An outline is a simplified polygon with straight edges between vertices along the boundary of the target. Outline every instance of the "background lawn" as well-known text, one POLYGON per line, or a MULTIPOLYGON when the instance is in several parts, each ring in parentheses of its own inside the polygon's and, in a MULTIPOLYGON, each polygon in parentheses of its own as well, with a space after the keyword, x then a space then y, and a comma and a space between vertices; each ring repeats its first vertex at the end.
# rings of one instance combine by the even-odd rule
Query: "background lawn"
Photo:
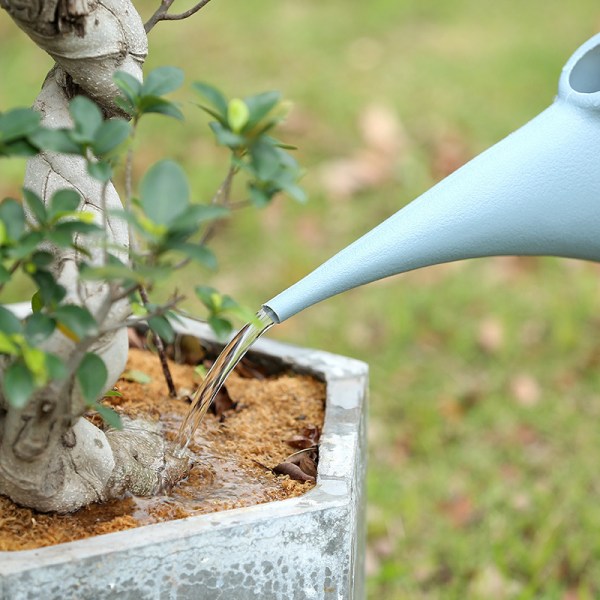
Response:
MULTIPOLYGON (((599 266, 557 259, 495 258, 430 268, 377 283, 320 304, 274 329, 272 337, 351 355, 371 365, 368 586, 372 600, 530 598, 569 600, 600 597, 600 373, 599 266)), ((298 157, 308 170, 304 182, 311 201, 304 207, 282 197, 266 210, 241 213, 223 228, 214 246, 221 263, 218 274, 198 270, 173 283, 183 290, 205 282, 255 308, 470 158, 534 116, 553 100, 561 67, 574 49, 600 26, 600 9, 596 1, 506 0, 501 2, 410 0, 214 0, 194 18, 182 23, 161 23, 151 32, 149 65, 175 64, 185 67, 187 79, 211 81, 235 97, 277 87, 295 104, 282 138, 299 145, 298 157)), ((226 152, 215 148, 203 114, 193 106, 196 99, 188 87, 180 95, 187 117, 186 124, 149 121, 137 144, 136 170, 140 175, 151 162, 166 155, 184 162, 199 199, 208 199, 226 172, 226 152)), ((0 13, 1 109, 31 103, 51 63, 0 13)), ((23 163, 7 160, 0 165, 0 197, 19 194, 23 163)), ((20 286, 5 293, 2 302, 23 298, 27 290, 20 286)), ((147 17, 156 3, 145 0, 138 5, 147 17)), ((199 305, 191 299, 187 308, 199 312, 199 305)))

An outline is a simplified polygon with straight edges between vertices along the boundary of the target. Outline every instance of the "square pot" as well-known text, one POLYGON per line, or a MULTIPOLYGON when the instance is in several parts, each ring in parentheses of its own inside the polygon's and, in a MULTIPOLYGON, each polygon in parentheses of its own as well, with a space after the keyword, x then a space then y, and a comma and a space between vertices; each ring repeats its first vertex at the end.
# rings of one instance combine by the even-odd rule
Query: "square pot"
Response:
MULTIPOLYGON (((317 485, 301 497, 155 524, 34 550, 0 552, 0 600, 38 600, 163 599, 216 600, 360 600, 364 598, 365 507, 367 364, 352 359, 262 339, 255 344, 250 355, 255 359, 313 375, 326 382, 326 413, 320 445, 317 485)), ((193 320, 185 320, 184 332, 207 341, 215 338, 207 327, 193 320)))

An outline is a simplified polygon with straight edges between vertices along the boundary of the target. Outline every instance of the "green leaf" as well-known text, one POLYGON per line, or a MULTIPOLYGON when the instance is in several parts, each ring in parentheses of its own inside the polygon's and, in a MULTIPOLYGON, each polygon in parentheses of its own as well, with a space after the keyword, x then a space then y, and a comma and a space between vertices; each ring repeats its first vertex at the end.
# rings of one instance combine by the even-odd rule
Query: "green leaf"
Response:
POLYGON ((225 318, 212 315, 207 319, 207 323, 215 333, 220 340, 222 340, 228 336, 232 331, 233 328, 231 322, 225 318))
POLYGON ((250 147, 251 163, 256 175, 261 181, 270 181, 280 168, 281 164, 280 156, 275 147, 272 145, 263 141, 259 141, 250 147))
POLYGON ((272 198, 273 194, 268 193, 267 191, 252 184, 249 184, 248 188, 249 192, 249 197, 252 204, 258 208, 263 208, 268 205, 272 198))
POLYGON ((40 269, 31 275, 38 287, 43 301, 43 306, 51 306, 61 301, 66 296, 66 291, 64 287, 56 282, 53 275, 48 271, 40 269))
POLYGON ((81 154, 83 150, 80 145, 72 140, 70 130, 66 129, 41 129, 29 136, 29 140, 37 147, 41 150, 53 151, 68 154, 81 154))
POLYGON ((203 245, 191 243, 177 243, 169 246, 169 248, 182 253, 212 270, 216 270, 217 266, 217 260, 213 252, 207 247, 203 245))
POLYGON ((130 381, 142 384, 147 384, 151 382, 152 378, 144 372, 137 370, 128 370, 122 373, 121 378, 127 381, 130 381))
POLYGON ((200 300, 209 310, 209 311, 214 312, 218 310, 218 308, 215 302, 215 298, 220 296, 216 289, 212 287, 203 285, 201 286, 196 286, 194 290, 197 296, 200 300))
POLYGON ((84 96, 77 96, 69 103, 69 111, 75 123, 75 130, 81 135, 84 140, 91 142, 103 121, 103 116, 101 111, 97 104, 90 99, 84 96))
POLYGON ((32 157, 38 154, 38 148, 27 140, 19 139, 12 142, 4 144, 0 141, 0 156, 32 157))
POLYGON ((120 392, 116 390, 109 390, 105 392, 103 396, 104 398, 113 397, 117 397, 122 398, 123 396, 124 395, 120 392))
POLYGON ((156 316, 148 319, 148 324, 152 331, 161 338, 168 343, 172 343, 175 338, 175 333, 172 327, 167 318, 163 316, 156 316))
POLYGON ((104 280, 117 281, 122 281, 127 288, 133 282, 141 284, 146 283, 146 279, 143 274, 124 265, 115 263, 104 266, 95 267, 84 263, 80 267, 80 278, 84 280, 93 281, 100 281, 104 280))
POLYGON ((243 130, 243 129, 248 122, 250 116, 250 112, 245 102, 237 97, 228 102, 227 121, 231 129, 234 133, 238 133, 243 130))
POLYGON ((47 215, 45 206, 42 200, 36 193, 31 190, 27 189, 23 189, 24 198, 27 205, 29 209, 34 216, 38 224, 42 225, 46 223, 47 219, 47 215))
POLYGON ((162 225, 168 225, 189 206, 189 189, 187 179, 181 167, 172 160, 164 160, 155 164, 144 176, 140 185, 141 206, 147 216, 155 223, 162 225))
POLYGON ((70 213, 76 211, 80 204, 81 198, 79 194, 73 189, 63 189, 54 193, 51 199, 48 214, 49 218, 53 220, 61 217, 63 213, 70 213))
POLYGON ((294 200, 300 203, 307 203, 307 196, 305 190, 301 187, 297 185, 293 184, 287 184, 283 187, 283 191, 287 194, 294 200))
POLYGON ((64 326, 78 338, 80 339, 93 334, 97 333, 97 324, 93 316, 86 308, 75 305, 63 305, 55 309, 52 315, 60 324, 64 326))
POLYGON ((184 120, 184 116, 182 112, 175 103, 159 97, 151 96, 144 96, 139 103, 139 108, 141 113, 155 113, 173 117, 178 120, 184 120))
POLYGON ((201 104, 197 104, 198 107, 205 112, 217 120, 221 125, 226 126, 227 124, 226 120, 215 110, 211 108, 201 104))
POLYGON ((126 98, 135 106, 137 99, 139 96, 142 88, 142 84, 138 79, 123 71, 118 71, 113 74, 113 79, 118 87, 126 98))
POLYGON ((223 126, 218 122, 212 122, 208 124, 215 136, 218 144, 226 147, 235 148, 241 147, 246 145, 246 140, 244 137, 233 132, 223 126))
POLYGON ((182 69, 171 66, 162 66, 151 71, 146 77, 141 89, 142 96, 161 96, 174 91, 183 85, 184 75, 182 69))
POLYGON ((124 428, 122 422, 120 415, 111 408, 102 404, 95 402, 90 407, 97 411, 103 420, 106 424, 114 429, 120 430, 124 428))
POLYGON ((210 102, 214 108, 216 108, 218 113, 223 121, 226 121, 228 104, 224 95, 216 88, 204 82, 195 82, 191 85, 195 90, 210 102))
POLYGON ((102 182, 106 182, 110 180, 112 176, 112 167, 108 162, 102 161, 96 162, 87 162, 87 171, 89 175, 102 182))
POLYGON ((46 354, 42 350, 25 345, 22 348, 23 359, 37 386, 44 385, 47 381, 48 372, 47 371, 46 354))
POLYGON ((0 331, 0 354, 17 355, 19 354, 19 347, 15 343, 11 337, 0 331))
POLYGON ((101 395, 104 390, 108 376, 108 372, 105 363, 98 355, 91 353, 86 353, 76 371, 76 377, 79 384, 82 395, 87 404, 92 404, 101 395))
POLYGON ((254 126, 270 112, 280 101, 282 96, 280 92, 276 91, 270 91, 245 98, 245 102, 249 111, 248 129, 254 126))
POLYGON ((29 233, 28 233, 21 237, 17 245, 10 250, 10 257, 18 260, 26 257, 34 251, 43 238, 43 233, 34 231, 29 233))
POLYGON ((65 378, 67 374, 67 370, 63 360, 62 360, 57 356, 47 352, 45 356, 46 360, 46 366, 49 377, 53 380, 61 380, 65 378))
POLYGON ((230 211, 227 207, 210 204, 208 205, 192 205, 184 212, 169 224, 169 230, 174 231, 180 230, 193 232, 202 223, 213 220, 224 218, 230 216, 230 211))
POLYGON ((0 204, 0 221, 2 221, 9 239, 16 241, 22 236, 25 230, 25 215, 21 204, 15 200, 10 198, 5 198, 0 204))
POLYGON ((31 306, 34 313, 41 311, 45 306, 41 292, 38 289, 33 295, 31 299, 31 306))
POLYGON ((69 248, 72 246, 73 242, 72 236, 69 232, 53 230, 47 233, 47 239, 57 246, 63 248, 69 248))
POLYGON ((56 325, 54 319, 40 312, 35 312, 26 319, 24 329, 25 337, 30 345, 37 346, 51 336, 55 329, 56 325))
MULTIPOLYGON (((11 274, 5 267, 0 264, 0 284, 4 284, 11 280, 11 274)), ((0 230, 3 226, 3 225, 0 221, 0 230)))
POLYGON ((40 114, 29 108, 15 108, 0 115, 0 139, 4 142, 9 142, 21 137, 25 137, 33 133, 38 129, 40 121, 40 114))
POLYGON ((10 405, 18 409, 24 407, 29 400, 35 389, 33 378, 31 374, 24 363, 19 360, 8 366, 5 370, 3 375, 2 384, 4 395, 10 405))
POLYGON ((115 104, 126 114, 132 117, 136 115, 137 111, 136 108, 129 99, 124 96, 118 96, 114 98, 115 104))
POLYGON ((114 118, 103 122, 96 133, 93 141, 92 148, 96 156, 100 157, 113 151, 125 141, 129 136, 131 132, 131 128, 130 123, 122 119, 118 119, 114 118))
POLYGON ((66 222, 60 223, 54 228, 57 233, 68 235, 71 239, 76 234, 98 234, 103 233, 104 230, 96 224, 78 221, 68 221, 66 222))
POLYGON ((22 326, 20 320, 10 311, 2 306, 0 306, 0 331, 1 331, 7 334, 17 334, 22 332, 22 326))

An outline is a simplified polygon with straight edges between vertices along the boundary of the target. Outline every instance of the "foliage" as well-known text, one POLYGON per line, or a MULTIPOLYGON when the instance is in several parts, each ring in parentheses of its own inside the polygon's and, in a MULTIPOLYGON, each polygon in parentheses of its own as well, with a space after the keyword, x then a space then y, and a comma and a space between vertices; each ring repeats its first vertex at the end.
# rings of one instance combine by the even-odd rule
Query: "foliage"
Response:
MULTIPOLYGON (((207 244, 216 221, 229 217, 233 209, 230 198, 232 179, 241 169, 249 173, 249 203, 262 206, 282 191, 297 199, 304 199, 297 182, 301 170, 279 142, 267 135, 281 120, 279 93, 271 92, 217 106, 218 140, 231 148, 231 164, 224 184, 210 203, 194 202, 186 174, 177 162, 164 158, 149 168, 139 182, 137 196, 128 191, 123 208, 108 215, 126 222, 133 237, 127 260, 118 257, 124 248, 112 248, 107 235, 107 219, 96 220, 92 213, 81 211, 82 198, 73 190, 56 191, 47 206, 32 190, 23 189, 23 203, 10 197, 0 202, 0 292, 20 271, 30 278, 36 289, 32 299, 32 314, 21 321, 5 307, 0 305, 0 355, 6 363, 2 385, 9 404, 23 408, 36 390, 53 382, 65 382, 75 377, 86 404, 98 410, 111 425, 118 426, 116 415, 98 403, 107 380, 107 370, 100 356, 87 351, 92 342, 116 326, 104 321, 112 304, 128 297, 131 307, 130 321, 145 320, 156 335, 170 343, 174 337, 172 322, 182 297, 175 294, 164 304, 152 302, 145 297, 165 275, 182 268, 193 261, 214 270, 218 262, 207 244), (52 247, 75 252, 81 280, 107 282, 109 291, 96 314, 66 298, 66 290, 55 277, 52 247), (74 342, 72 357, 64 365, 58 357, 44 349, 43 344, 59 332, 74 342), (81 235, 101 249, 102 260, 92 256, 81 240, 81 235)), ((80 156, 85 160, 88 173, 103 184, 104 194, 119 161, 126 160, 131 168, 131 142, 144 116, 152 113, 183 120, 181 108, 163 96, 178 89, 183 84, 183 71, 173 67, 161 67, 150 72, 143 83, 123 72, 116 73, 115 80, 122 94, 117 103, 129 118, 104 118, 98 106, 86 97, 77 96, 68 105, 73 124, 71 128, 51 129, 42 126, 37 112, 19 108, 0 114, 0 156, 30 157, 46 150, 80 156)), ((219 336, 231 331, 230 316, 253 318, 229 296, 199 286, 198 296, 209 311, 208 321, 219 336)), ((203 83, 196 86, 226 103, 220 91, 203 83)), ((134 182, 127 180, 126 189, 131 190, 134 182)))

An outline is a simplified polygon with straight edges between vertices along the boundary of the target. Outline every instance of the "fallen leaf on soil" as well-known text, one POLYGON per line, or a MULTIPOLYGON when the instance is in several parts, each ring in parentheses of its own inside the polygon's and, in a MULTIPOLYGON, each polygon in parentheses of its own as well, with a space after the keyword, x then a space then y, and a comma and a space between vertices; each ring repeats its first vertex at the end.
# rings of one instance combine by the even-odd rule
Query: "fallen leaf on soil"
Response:
POLYGON ((253 379, 264 380, 266 377, 265 373, 254 365, 248 360, 244 358, 240 362, 236 367, 236 371, 241 377, 253 379))
POLYGON ((302 431, 302 433, 293 437, 286 441, 287 444, 294 448, 300 449, 301 450, 309 448, 318 444, 320 437, 320 432, 319 428, 313 425, 307 425, 302 431))
POLYGON ((289 462, 282 462, 273 468, 273 472, 279 474, 288 475, 291 479, 304 482, 309 481, 314 482, 316 477, 306 474, 299 466, 289 462))
POLYGON ((256 460, 253 461, 263 468, 276 474, 287 475, 294 480, 303 482, 310 481, 315 482, 317 475, 317 471, 318 449, 315 445, 310 448, 305 450, 301 450, 291 455, 284 461, 272 468, 256 460))
POLYGON ((299 467, 306 475, 316 478, 317 474, 317 468, 314 460, 310 454, 302 453, 291 457, 286 461, 299 467))
POLYGON ((238 403, 233 400, 229 394, 225 385, 218 391, 218 392, 215 398, 208 408, 209 412, 224 421, 224 412, 237 409, 238 403))

